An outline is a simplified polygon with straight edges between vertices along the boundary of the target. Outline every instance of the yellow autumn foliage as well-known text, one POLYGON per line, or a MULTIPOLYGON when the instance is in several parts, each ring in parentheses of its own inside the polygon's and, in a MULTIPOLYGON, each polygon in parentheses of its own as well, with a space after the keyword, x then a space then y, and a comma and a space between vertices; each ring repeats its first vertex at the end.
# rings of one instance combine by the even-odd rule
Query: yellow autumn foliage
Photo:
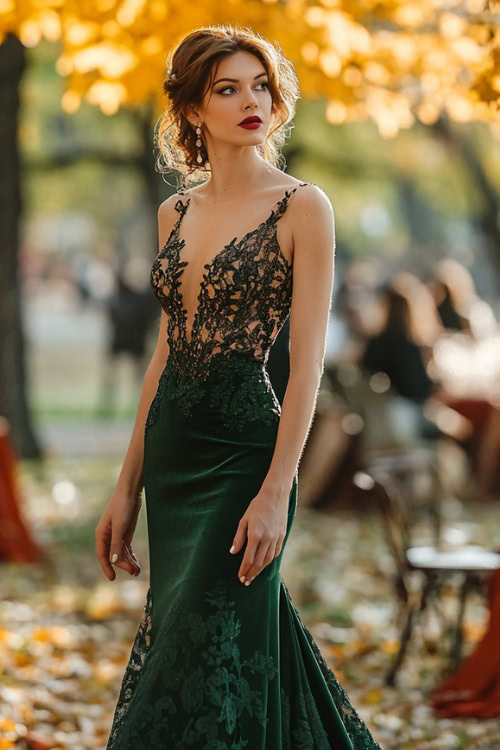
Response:
POLYGON ((432 125, 443 113, 457 122, 484 121, 498 128, 500 84, 500 3, 486 0, 414 0, 256 0, 205 0, 195 5, 175 0, 61 0, 0 0, 0 41, 9 31, 17 34, 25 46, 34 47, 42 38, 59 43, 61 51, 57 63, 58 72, 68 80, 61 104, 66 112, 76 112, 84 98, 111 116, 122 106, 153 100, 159 112, 163 105, 162 83, 168 50, 192 29, 205 25, 229 23, 249 27, 278 43, 297 68, 303 98, 324 98, 326 120, 336 124, 370 118, 386 138, 417 121, 432 125))

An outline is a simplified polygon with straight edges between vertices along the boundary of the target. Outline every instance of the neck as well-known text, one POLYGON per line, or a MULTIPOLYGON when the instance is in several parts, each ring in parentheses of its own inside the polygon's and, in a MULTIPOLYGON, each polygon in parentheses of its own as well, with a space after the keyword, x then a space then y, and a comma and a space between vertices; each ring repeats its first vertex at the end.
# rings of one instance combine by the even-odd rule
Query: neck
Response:
POLYGON ((218 155, 214 160, 210 159, 211 171, 211 176, 203 189, 204 198, 212 204, 224 203, 230 200, 236 200, 256 191, 270 178, 275 168, 259 156, 254 149, 245 148, 240 150, 237 155, 233 154, 225 158, 218 155))

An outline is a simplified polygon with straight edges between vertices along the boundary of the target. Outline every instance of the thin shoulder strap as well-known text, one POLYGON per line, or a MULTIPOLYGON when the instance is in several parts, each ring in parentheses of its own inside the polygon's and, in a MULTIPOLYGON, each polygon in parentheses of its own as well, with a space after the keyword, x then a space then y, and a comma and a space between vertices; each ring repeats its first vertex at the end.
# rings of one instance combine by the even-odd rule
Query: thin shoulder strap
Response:
POLYGON ((298 188, 303 186, 316 184, 314 183, 302 182, 294 188, 290 190, 285 191, 285 194, 281 200, 277 204, 276 209, 273 213, 275 220, 279 219, 285 212, 288 206, 289 201, 292 195, 296 192, 298 188))
POLYGON ((184 213, 188 205, 190 199, 188 197, 188 200, 184 202, 180 199, 179 198, 175 204, 175 209, 180 213, 184 213))
MULTIPOLYGON (((181 222, 186 212, 190 200, 189 196, 185 204, 180 198, 175 202, 174 207, 179 214, 173 226, 167 241, 168 242, 174 237, 179 238, 178 234, 181 222)), ((177 191, 177 194, 184 195, 184 191, 182 189, 177 191)))
MULTIPOLYGON (((277 221, 285 213, 290 197, 296 192, 299 187, 316 184, 315 183, 303 182, 292 189, 285 191, 285 195, 277 202, 268 219, 265 223, 277 221)), ((174 227, 176 231, 179 227, 182 219, 186 212, 190 202, 190 196, 188 196, 186 201, 178 200, 175 205, 175 209, 178 211, 179 215, 174 227)), ((178 195, 186 195, 186 191, 183 189, 178 189, 178 195)))
MULTIPOLYGON (((176 202, 174 206, 175 209, 179 214, 174 226, 173 231, 177 232, 180 226, 180 224, 187 210, 190 200, 190 196, 188 196, 186 201, 184 201, 179 198, 176 202)), ((178 190, 178 195, 185 195, 184 189, 178 190)))

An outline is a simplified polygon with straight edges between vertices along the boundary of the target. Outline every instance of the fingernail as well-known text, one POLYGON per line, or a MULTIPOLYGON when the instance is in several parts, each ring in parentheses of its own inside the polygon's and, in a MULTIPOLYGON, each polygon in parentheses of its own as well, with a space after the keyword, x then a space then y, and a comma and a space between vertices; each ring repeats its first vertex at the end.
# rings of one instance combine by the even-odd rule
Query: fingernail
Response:
POLYGON ((118 557, 119 556, 115 553, 112 558, 111 561, 113 563, 115 563, 117 561, 118 557))
POLYGON ((230 553, 234 553, 233 552, 235 548, 234 544, 230 549, 230 553))
POLYGON ((250 585, 251 581, 252 580, 248 580, 245 582, 245 586, 246 586, 250 585))
POLYGON ((240 580, 240 582, 244 583, 245 581, 245 576, 241 576, 239 580, 240 580))

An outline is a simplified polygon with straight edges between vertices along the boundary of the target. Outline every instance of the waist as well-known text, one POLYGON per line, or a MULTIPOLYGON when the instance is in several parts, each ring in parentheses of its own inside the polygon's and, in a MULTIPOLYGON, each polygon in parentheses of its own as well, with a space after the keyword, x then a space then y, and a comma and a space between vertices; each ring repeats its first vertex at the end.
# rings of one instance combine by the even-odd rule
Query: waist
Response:
POLYGON ((217 382, 221 378, 226 378, 232 375, 241 377, 261 374, 265 377, 267 373, 265 360, 256 358, 252 352, 229 349, 213 353, 201 351, 197 348, 187 346, 178 350, 172 350, 166 362, 165 369, 170 376, 175 379, 211 381, 217 382))
POLYGON ((203 361, 195 361, 183 352, 181 357, 179 352, 172 353, 167 360, 163 376, 167 393, 170 399, 176 401, 185 415, 200 414, 200 409, 213 410, 221 415, 226 425, 242 430, 248 422, 265 420, 268 424, 279 422, 281 407, 272 386, 266 367, 265 361, 257 359, 251 354, 232 350, 218 353, 203 361))

